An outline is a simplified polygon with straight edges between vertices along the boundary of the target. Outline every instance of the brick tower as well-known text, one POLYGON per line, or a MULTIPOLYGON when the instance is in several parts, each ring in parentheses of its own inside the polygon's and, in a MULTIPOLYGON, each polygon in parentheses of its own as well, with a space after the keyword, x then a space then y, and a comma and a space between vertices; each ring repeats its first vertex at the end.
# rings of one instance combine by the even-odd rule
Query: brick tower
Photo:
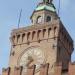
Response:
POLYGON ((32 14, 30 18, 31 18, 32 24, 31 26, 23 27, 24 28, 15 29, 12 31, 10 39, 11 39, 11 49, 9 62, 9 66, 12 68, 11 73, 10 75, 15 75, 13 74, 14 72, 14 67, 17 66, 23 66, 23 68, 22 75, 25 75, 27 72, 27 68, 30 67, 35 64, 36 65, 35 74, 35 75, 39 75, 40 71, 41 64, 44 64, 49 63, 49 68, 48 75, 55 75, 55 64, 61 65, 58 63, 62 63, 62 73, 67 73, 69 68, 68 67, 70 61, 71 63, 71 55, 73 51, 73 41, 69 34, 63 25, 56 12, 55 6, 53 5, 52 0, 43 0, 43 2, 39 3, 36 8, 32 14))

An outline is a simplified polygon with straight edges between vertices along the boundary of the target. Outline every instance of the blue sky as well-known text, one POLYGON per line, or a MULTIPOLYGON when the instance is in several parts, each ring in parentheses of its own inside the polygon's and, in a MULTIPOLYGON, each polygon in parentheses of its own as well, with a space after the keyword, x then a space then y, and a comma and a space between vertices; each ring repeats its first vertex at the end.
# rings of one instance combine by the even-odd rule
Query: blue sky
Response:
MULTIPOLYGON (((19 13, 19 12, 22 7, 23 12, 22 10, 22 14, 20 26, 21 27, 25 26, 30 25, 31 21, 30 23, 30 17, 33 11, 38 3, 39 2, 42 0, 0 0, 0 71, 2 67, 6 67, 8 66, 9 56, 10 51, 11 47, 10 40, 9 41, 10 34, 12 29, 17 28, 19 13)), ((63 23, 68 31, 72 37, 75 43, 75 33, 74 35, 75 31, 75 0, 60 0, 61 2, 60 16, 63 23)), ((58 9, 58 0, 55 0, 53 1, 57 9, 58 9)), ((72 57, 72 61, 74 61, 75 59, 75 54, 74 54, 75 52, 73 52, 72 57)), ((74 46, 75 48, 75 45, 74 46)))

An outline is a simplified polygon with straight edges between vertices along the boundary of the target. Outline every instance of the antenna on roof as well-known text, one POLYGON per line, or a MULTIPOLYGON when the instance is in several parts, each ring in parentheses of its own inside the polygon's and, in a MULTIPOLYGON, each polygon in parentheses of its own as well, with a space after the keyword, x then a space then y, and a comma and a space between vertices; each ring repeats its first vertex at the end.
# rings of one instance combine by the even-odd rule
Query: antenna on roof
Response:
POLYGON ((60 19, 60 0, 59 0, 58 9, 58 15, 60 19))
POLYGON ((22 13, 22 8, 20 11, 18 23, 18 27, 19 29, 21 19, 22 13))

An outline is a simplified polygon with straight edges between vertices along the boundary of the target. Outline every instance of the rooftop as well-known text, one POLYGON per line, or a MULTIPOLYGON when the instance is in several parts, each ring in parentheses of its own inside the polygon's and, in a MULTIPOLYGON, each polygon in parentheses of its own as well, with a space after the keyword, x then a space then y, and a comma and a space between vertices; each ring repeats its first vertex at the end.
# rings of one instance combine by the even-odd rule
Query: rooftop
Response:
POLYGON ((43 3, 39 4, 36 8, 35 11, 44 10, 48 10, 53 12, 57 11, 56 10, 53 4, 44 4, 43 3))

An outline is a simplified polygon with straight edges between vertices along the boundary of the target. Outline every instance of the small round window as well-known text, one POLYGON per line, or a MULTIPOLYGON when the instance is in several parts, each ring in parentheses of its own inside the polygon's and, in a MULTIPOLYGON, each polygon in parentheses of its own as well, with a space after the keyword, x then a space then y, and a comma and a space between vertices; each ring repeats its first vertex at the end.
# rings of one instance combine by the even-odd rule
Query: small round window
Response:
POLYGON ((51 16, 47 16, 46 22, 52 21, 51 20, 51 16))

